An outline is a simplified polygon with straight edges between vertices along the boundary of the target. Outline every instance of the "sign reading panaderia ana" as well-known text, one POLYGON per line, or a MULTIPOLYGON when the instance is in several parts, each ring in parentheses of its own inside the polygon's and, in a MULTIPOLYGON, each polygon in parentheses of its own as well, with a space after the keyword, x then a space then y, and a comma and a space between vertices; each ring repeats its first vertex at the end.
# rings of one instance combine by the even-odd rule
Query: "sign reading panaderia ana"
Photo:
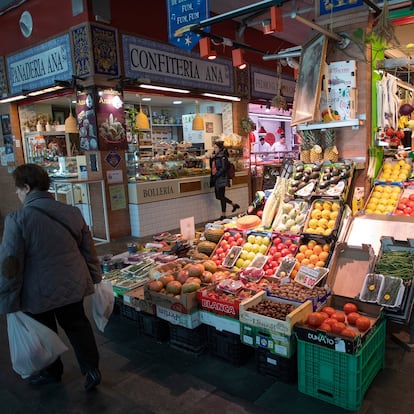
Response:
POLYGON ((233 91, 232 62, 216 58, 214 62, 206 59, 196 58, 196 54, 184 51, 171 46, 128 35, 122 35, 123 56, 125 72, 126 77, 135 79, 144 78, 163 84, 183 87, 202 88, 230 93, 233 91))
MULTIPOLYGON (((279 81, 276 73, 273 73, 255 68, 253 68, 251 72, 251 96, 254 98, 263 98, 272 99, 278 92, 278 83, 279 81)), ((291 102, 294 96, 296 82, 281 78, 281 93, 287 100, 291 102)))
POLYGON ((70 48, 69 35, 66 34, 59 37, 18 53, 6 58, 8 75, 10 87, 10 92, 13 94, 21 92, 24 90, 33 90, 48 86, 53 85, 56 80, 66 80, 71 79, 73 73, 70 48))

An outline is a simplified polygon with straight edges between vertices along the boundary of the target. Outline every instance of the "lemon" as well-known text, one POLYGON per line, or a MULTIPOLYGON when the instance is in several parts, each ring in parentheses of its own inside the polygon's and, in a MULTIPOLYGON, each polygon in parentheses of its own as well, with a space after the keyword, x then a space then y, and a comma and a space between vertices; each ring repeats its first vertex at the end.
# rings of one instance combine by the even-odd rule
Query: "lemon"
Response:
POLYGON ((311 214, 311 218, 319 220, 322 216, 322 214, 321 210, 317 209, 313 209, 315 210, 312 210, 311 214))
POLYGON ((373 214, 374 212, 374 210, 373 209, 367 208, 365 211, 366 214, 373 214))
POLYGON ((330 217, 331 220, 336 220, 337 217, 339 213, 338 211, 332 211, 330 217))
POLYGON ((320 202, 315 202, 313 208, 317 210, 323 210, 323 204, 320 202))
POLYGON ((332 205, 332 210, 335 211, 339 211, 340 207, 340 204, 338 202, 334 202, 332 205))

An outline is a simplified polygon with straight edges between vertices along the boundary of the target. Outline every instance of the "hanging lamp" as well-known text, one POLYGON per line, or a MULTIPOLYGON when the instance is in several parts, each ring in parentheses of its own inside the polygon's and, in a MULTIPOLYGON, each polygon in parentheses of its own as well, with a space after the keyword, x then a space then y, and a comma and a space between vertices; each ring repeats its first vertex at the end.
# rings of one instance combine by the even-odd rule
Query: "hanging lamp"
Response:
POLYGON ((70 112, 69 116, 65 119, 65 133, 78 133, 78 127, 76 118, 73 116, 72 111, 71 100, 69 100, 70 104, 70 112))
POLYGON ((192 129, 198 131, 203 131, 204 129, 204 123, 203 119, 199 113, 199 104, 197 100, 196 103, 196 114, 193 120, 192 125, 192 129))
POLYGON ((136 128, 141 130, 150 128, 149 121, 149 120, 146 114, 142 111, 141 98, 139 95, 139 100, 140 108, 138 113, 136 117, 136 128))

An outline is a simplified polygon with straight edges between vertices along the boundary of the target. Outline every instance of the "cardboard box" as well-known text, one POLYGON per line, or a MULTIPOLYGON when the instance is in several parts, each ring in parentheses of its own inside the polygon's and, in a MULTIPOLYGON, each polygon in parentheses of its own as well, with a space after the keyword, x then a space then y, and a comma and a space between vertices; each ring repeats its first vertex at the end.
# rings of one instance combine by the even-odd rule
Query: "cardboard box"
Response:
POLYGON ((214 327, 217 331, 224 331, 235 334, 240 335, 240 322, 236 319, 224 316, 217 315, 213 313, 208 311, 200 310, 200 317, 201 323, 214 327))
POLYGON ((301 305, 295 302, 269 296, 264 291, 256 294, 256 295, 240 304, 240 312, 239 316, 240 322, 246 324, 267 330, 274 334, 278 333, 286 335, 291 335, 293 331, 293 326, 297 323, 306 321, 307 317, 313 310, 311 301, 307 301, 301 305), (286 320, 281 320, 273 318, 249 311, 248 309, 265 300, 269 300, 278 303, 286 303, 291 304, 297 308, 288 315, 287 315, 286 320))
POLYGON ((145 287, 141 286, 133 290, 129 291, 124 294, 123 299, 124 303, 134 308, 138 311, 143 312, 154 315, 156 314, 156 308, 154 304, 144 298, 144 288, 145 287))
POLYGON ((262 348, 268 350, 270 353, 282 356, 288 358, 293 355, 296 349, 296 337, 293 335, 287 335, 280 333, 274 333, 267 329, 260 328, 247 324, 241 323, 241 341, 245 344, 257 348, 262 348))
POLYGON ((190 314, 185 314, 156 304, 156 316, 171 323, 172 324, 181 326, 186 328, 193 329, 197 327, 202 324, 200 317, 200 311, 196 311, 190 314))
POLYGON ((182 294, 177 297, 170 296, 157 292, 149 290, 147 285, 144 285, 144 298, 154 304, 186 314, 191 313, 198 309, 198 304, 196 296, 196 292, 182 294))
MULTIPOLYGON (((239 315, 239 310, 240 304, 250 298, 244 298, 231 295, 222 294, 216 291, 216 287, 211 285, 199 289, 196 293, 197 295, 197 300, 201 309, 220 315, 238 319, 239 315)), ((254 293, 247 289, 242 289, 246 294, 250 296, 254 293)))

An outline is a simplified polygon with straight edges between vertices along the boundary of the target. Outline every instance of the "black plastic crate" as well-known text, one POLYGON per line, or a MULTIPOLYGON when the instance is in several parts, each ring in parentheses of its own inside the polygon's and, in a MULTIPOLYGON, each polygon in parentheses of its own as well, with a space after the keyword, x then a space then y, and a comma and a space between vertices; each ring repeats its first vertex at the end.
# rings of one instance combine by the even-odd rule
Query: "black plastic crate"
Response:
POLYGON ((208 349, 211 354, 227 361, 235 365, 241 365, 247 362, 247 360, 254 354, 254 348, 248 346, 242 343, 240 339, 240 336, 226 331, 220 331, 211 326, 208 326, 208 349))
POLYGON ((161 342, 168 340, 169 336, 169 323, 161 319, 154 315, 148 314, 144 312, 137 312, 138 316, 138 327, 139 333, 152 337, 161 342))
POLYGON ((179 325, 171 324, 170 322, 170 344, 173 348, 197 354, 201 354, 206 348, 207 340, 206 325, 201 325, 193 329, 186 328, 179 325))
POLYGON ((296 353, 289 358, 286 358, 272 353, 266 349, 258 348, 255 350, 256 368, 259 374, 271 376, 286 383, 296 383, 298 378, 297 357, 296 353))
POLYGON ((113 314, 118 315, 121 313, 121 306, 124 305, 123 298, 122 296, 115 296, 113 312, 113 314))
POLYGON ((119 309, 119 312, 122 318, 127 319, 133 321, 138 321, 139 319, 139 312, 132 307, 123 303, 119 303, 118 305, 119 309))

